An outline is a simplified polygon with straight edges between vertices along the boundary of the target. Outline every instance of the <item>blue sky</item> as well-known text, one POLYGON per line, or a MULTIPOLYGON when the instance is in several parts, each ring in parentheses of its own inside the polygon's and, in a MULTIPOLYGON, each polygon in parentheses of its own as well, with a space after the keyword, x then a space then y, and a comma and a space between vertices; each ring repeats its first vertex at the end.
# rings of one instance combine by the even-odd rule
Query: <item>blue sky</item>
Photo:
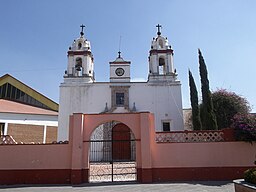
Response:
POLYGON ((155 1, 149 0, 112 0, 107 1, 99 0, 75 0, 71 1, 65 0, 1 0, 0 5, 0 75, 8 73, 55 101, 59 101, 59 86, 63 79, 63 75, 67 65, 67 51, 73 40, 79 36, 80 29, 79 27, 82 23, 86 26, 85 31, 85 37, 90 40, 94 58, 96 81, 109 81, 109 62, 116 58, 118 50, 120 36, 122 36, 121 49, 123 58, 131 61, 131 75, 133 79, 147 79, 148 69, 148 52, 150 48, 151 39, 156 35, 156 24, 162 24, 162 35, 167 37, 174 50, 174 65, 178 73, 178 77, 182 84, 183 105, 184 109, 190 107, 188 79, 188 67, 192 72, 200 92, 197 49, 200 48, 207 64, 211 91, 214 91, 218 88, 225 88, 247 98, 253 108, 253 112, 256 112, 256 88, 254 79, 256 71, 256 0, 159 0, 155 1))

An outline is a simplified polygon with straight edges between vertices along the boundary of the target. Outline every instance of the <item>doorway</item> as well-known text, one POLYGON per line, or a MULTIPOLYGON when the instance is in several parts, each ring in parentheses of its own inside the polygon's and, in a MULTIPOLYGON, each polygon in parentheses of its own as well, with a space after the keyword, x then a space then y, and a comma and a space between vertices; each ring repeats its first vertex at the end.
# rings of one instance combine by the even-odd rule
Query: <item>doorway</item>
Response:
POLYGON ((136 144, 134 135, 128 126, 120 122, 113 121, 102 124, 95 129, 90 138, 90 147, 89 160, 90 164, 89 171, 89 182, 98 182, 133 181, 137 181, 136 164, 136 144))

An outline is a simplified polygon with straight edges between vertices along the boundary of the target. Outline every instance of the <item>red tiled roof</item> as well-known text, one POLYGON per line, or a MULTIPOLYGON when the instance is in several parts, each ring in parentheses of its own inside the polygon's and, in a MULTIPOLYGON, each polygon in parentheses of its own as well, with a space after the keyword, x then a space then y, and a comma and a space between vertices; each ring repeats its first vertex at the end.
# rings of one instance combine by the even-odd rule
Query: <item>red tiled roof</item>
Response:
POLYGON ((23 104, 16 102, 8 100, 0 99, 0 113, 10 113, 27 114, 45 115, 58 115, 58 112, 53 111, 36 107, 24 104, 23 104))

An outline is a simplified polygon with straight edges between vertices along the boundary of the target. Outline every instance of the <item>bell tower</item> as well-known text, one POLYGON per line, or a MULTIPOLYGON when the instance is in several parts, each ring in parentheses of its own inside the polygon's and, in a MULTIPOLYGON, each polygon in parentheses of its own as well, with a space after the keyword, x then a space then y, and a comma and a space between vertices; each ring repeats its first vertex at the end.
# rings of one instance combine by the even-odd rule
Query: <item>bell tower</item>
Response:
POLYGON ((84 25, 79 26, 81 27, 80 37, 73 41, 73 42, 67 53, 68 61, 67 69, 65 72, 64 78, 79 78, 84 82, 94 82, 94 71, 93 56, 91 52, 91 48, 90 43, 84 36, 84 25))
POLYGON ((161 28, 162 26, 158 24, 156 27, 158 28, 157 35, 157 37, 154 37, 151 43, 151 48, 149 52, 149 72, 148 79, 149 77, 149 82, 160 81, 175 81, 177 76, 176 71, 174 68, 173 61, 173 51, 168 43, 167 37, 165 37, 161 36, 161 28))

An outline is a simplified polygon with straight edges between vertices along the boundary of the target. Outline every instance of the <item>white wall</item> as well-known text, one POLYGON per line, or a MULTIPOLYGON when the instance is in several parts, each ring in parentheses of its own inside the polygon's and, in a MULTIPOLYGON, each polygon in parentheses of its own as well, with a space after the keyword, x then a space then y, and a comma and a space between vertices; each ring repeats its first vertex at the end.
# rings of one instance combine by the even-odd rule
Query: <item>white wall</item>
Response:
POLYGON ((155 114, 155 127, 157 131, 162 131, 162 120, 171 120, 171 130, 184 130, 183 121, 181 94, 181 87, 179 83, 169 83, 168 85, 165 83, 156 84, 133 82, 121 83, 83 83, 78 79, 70 79, 66 78, 64 83, 61 84, 60 89, 59 121, 58 140, 68 140, 69 115, 76 113, 100 113, 104 111, 106 102, 110 110, 111 106, 111 90, 110 85, 129 85, 129 106, 131 110, 133 106, 134 101, 135 103, 137 111, 148 111, 155 114))
POLYGON ((130 102, 129 104, 131 109, 133 106, 133 102, 135 102, 136 108, 139 111, 149 111, 155 115, 155 127, 156 131, 162 131, 162 120, 171 121, 171 130, 184 130, 183 123, 182 105, 181 96, 181 90, 180 85, 171 85, 167 86, 161 85, 152 85, 145 83, 144 84, 140 83, 134 83, 130 89, 130 99, 129 97, 130 102))
POLYGON ((58 140, 67 140, 68 138, 69 116, 74 113, 84 113, 91 114, 100 113, 104 111, 107 101, 109 107, 111 107, 111 89, 109 88, 109 84, 105 83, 86 83, 77 85, 70 83, 72 84, 63 83, 60 87, 60 95, 59 116, 58 120, 59 124, 58 131, 58 140))
POLYGON ((47 122, 53 122, 56 126, 58 123, 58 116, 56 115, 50 115, 30 114, 26 114, 10 113, 0 113, 0 120, 11 120, 30 121, 47 122))

